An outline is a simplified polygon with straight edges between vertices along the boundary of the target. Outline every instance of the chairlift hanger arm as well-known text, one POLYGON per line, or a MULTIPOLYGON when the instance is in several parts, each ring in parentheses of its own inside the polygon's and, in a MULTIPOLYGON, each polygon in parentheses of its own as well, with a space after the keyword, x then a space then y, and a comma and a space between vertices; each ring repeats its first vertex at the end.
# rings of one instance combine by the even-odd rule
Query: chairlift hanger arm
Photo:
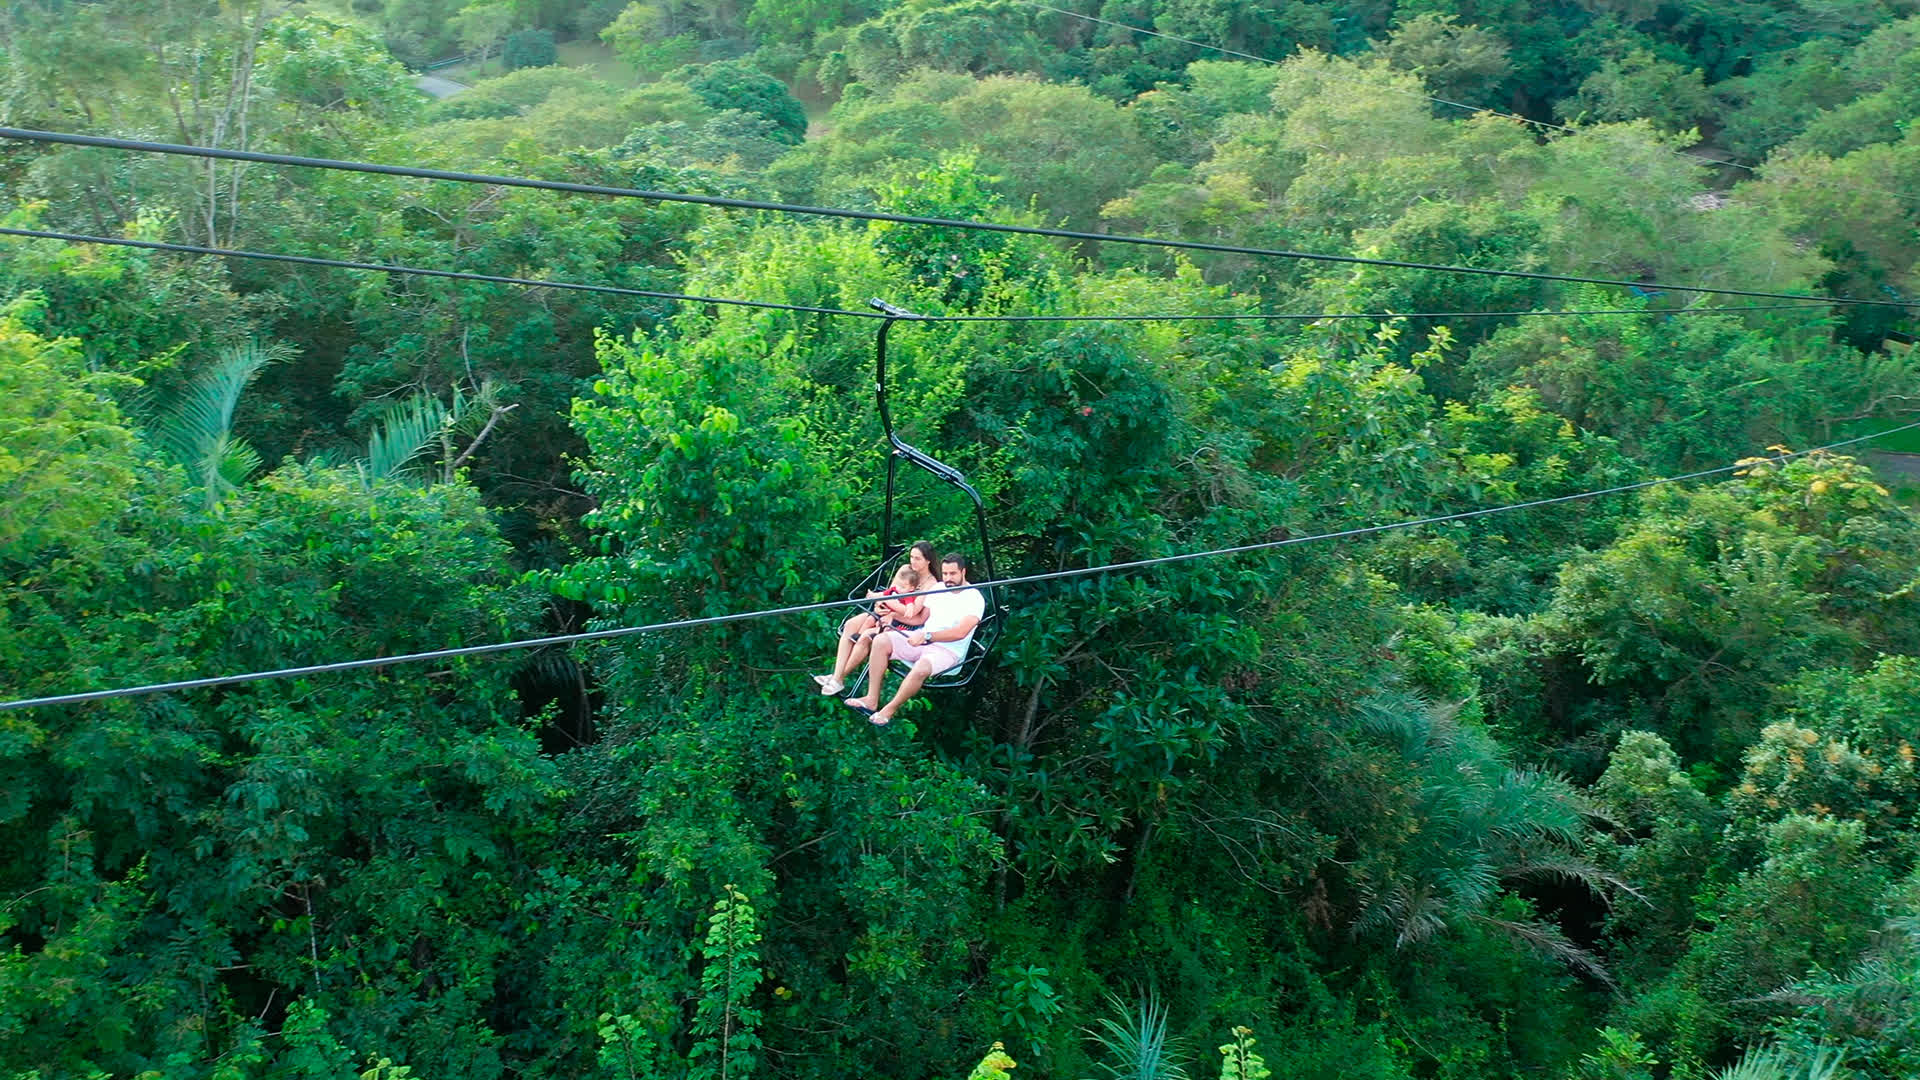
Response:
POLYGON ((982 497, 959 470, 935 458, 900 438, 894 428, 887 399, 886 363, 889 334, 894 323, 900 321, 928 321, 927 317, 877 298, 868 300, 870 306, 885 316, 876 334, 875 355, 875 390, 878 409, 889 448, 887 467, 886 496, 882 532, 883 558, 890 558, 893 552, 892 541, 893 503, 897 462, 903 458, 942 481, 957 487, 967 495, 974 507, 980 538, 982 562, 988 579, 992 580, 995 574, 982 497))

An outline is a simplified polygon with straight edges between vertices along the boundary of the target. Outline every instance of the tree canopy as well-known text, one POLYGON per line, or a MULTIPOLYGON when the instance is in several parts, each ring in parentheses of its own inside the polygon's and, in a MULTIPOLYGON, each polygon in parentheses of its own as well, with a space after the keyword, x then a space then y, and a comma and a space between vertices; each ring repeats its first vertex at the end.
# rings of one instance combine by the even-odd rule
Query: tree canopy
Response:
POLYGON ((8 141, 0 155, 0 225, 622 288, 607 294, 10 237, 0 247, 0 701, 413 654, 834 601, 888 560, 879 532, 978 559, 973 508, 948 483, 906 466, 890 493, 873 386, 877 323, 811 311, 885 301, 944 319, 891 324, 887 394, 896 434, 979 489, 998 577, 1077 571, 1254 543, 1264 550, 1001 588, 999 640, 965 690, 921 693, 883 730, 816 690, 842 610, 0 712, 0 1076, 274 1080, 296 1077, 1118 1077, 1639 1080, 1912 1077, 1920 1067, 1919 490, 1912 435, 1823 449, 1920 415, 1913 134, 1920 13, 1890 2, 1100 4, 476 0, 18 2, 0 11, 0 112, 9 125, 655 190, 1363 258, 1357 263, 1148 247, 8 141), (1887 302, 1789 305, 1696 291, 1706 287, 1887 302), (430 63, 454 92, 430 99, 414 76, 430 63))

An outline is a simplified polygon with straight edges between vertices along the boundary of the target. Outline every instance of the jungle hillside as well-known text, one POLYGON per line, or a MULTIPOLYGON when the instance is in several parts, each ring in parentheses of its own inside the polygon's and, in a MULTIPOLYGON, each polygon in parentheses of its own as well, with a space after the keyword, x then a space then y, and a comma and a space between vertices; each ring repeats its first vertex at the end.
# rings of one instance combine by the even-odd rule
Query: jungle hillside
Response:
POLYGON ((1886 0, 10 0, 0 7, 0 710, 0 1079, 151 1080, 1902 1080, 1920 1072, 1920 1, 1886 0), (991 640, 965 686, 919 692, 883 727, 819 688, 852 607, 698 622, 832 601, 892 574, 912 541, 969 558, 973 581, 1042 577, 992 590, 991 640), (907 460, 890 487, 874 359, 883 324, 893 433, 977 488, 983 506, 907 460), (24 701, 294 668, 322 670, 62 703, 24 701), (285 163, 270 154, 394 166, 388 174, 285 163), (50 141, 35 132, 137 140, 191 151, 50 141), (884 321, 870 299, 930 318, 884 321))

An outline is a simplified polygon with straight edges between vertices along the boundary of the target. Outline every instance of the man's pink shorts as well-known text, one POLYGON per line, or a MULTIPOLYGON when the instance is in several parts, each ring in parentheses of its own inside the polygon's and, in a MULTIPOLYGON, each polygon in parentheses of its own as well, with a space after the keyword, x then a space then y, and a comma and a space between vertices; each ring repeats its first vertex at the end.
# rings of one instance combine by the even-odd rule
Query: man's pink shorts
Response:
POLYGON ((900 631, 892 631, 893 640, 892 657, 912 664, 924 658, 929 662, 932 675, 937 675, 957 667, 962 660, 951 650, 940 643, 930 643, 926 645, 913 645, 908 640, 908 635, 900 631))

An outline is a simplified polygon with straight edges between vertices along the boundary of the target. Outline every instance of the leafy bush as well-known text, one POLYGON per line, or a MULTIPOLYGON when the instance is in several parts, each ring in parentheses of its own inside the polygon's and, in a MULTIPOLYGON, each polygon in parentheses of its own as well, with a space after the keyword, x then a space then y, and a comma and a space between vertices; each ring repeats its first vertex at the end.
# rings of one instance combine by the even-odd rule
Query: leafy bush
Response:
POLYGON ((697 67, 683 68, 674 77, 683 82, 710 106, 717 110, 735 109, 767 117, 778 126, 782 139, 790 144, 799 144, 804 138, 808 124, 804 108, 785 83, 740 61, 724 60, 697 67))
POLYGON ((507 37, 503 48, 502 59, 509 70, 551 66, 557 62, 557 48, 552 30, 531 29, 514 32, 507 37))

